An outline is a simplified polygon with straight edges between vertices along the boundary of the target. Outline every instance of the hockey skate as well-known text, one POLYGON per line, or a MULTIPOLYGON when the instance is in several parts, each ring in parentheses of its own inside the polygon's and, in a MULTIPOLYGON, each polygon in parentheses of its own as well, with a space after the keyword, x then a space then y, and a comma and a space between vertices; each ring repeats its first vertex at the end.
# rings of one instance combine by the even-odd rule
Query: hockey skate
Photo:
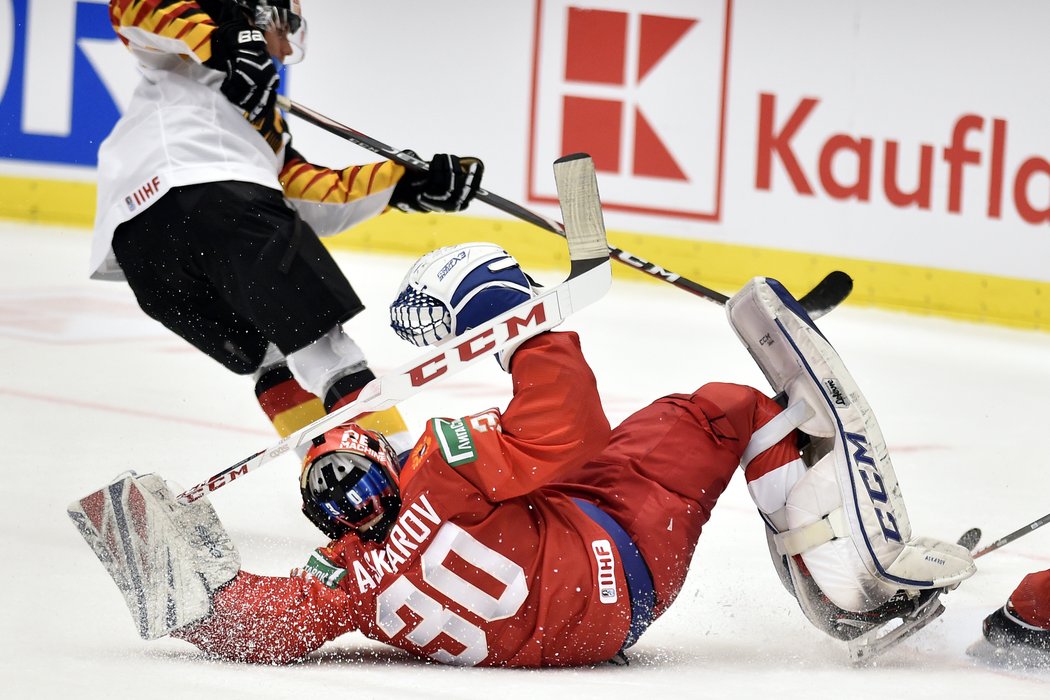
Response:
POLYGON ((949 589, 943 588, 914 591, 900 590, 885 603, 873 610, 858 612, 848 611, 836 605, 820 590, 799 557, 776 556, 774 539, 770 536, 769 543, 774 562, 779 560, 778 573, 785 588, 795 596, 804 614, 816 627, 835 639, 846 641, 849 660, 858 665, 869 662, 920 630, 941 615, 945 609, 939 597, 949 589))
POLYGON ((1026 624, 1013 613, 1011 606, 1007 604, 986 617, 982 625, 983 638, 970 646, 966 651, 967 655, 993 665, 1011 668, 1032 668, 1045 669, 1050 668, 1050 630, 1039 628, 1026 624))
POLYGON ((920 630, 941 615, 945 608, 939 598, 947 589, 929 589, 917 592, 902 590, 881 608, 865 615, 879 617, 874 627, 870 620, 859 620, 853 615, 864 615, 848 613, 836 621, 839 626, 853 626, 862 631, 859 635, 847 641, 847 648, 850 660, 857 664, 865 664, 920 630))

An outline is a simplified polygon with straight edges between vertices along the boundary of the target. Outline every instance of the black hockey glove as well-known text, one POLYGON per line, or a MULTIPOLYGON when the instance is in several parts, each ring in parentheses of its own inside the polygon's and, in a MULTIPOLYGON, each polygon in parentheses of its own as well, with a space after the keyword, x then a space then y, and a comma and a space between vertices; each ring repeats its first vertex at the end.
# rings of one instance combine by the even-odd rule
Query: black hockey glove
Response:
MULTIPOLYGON (((481 160, 471 157, 461 157, 445 154, 437 154, 430 162, 428 171, 407 171, 397 184, 391 197, 390 205, 406 212, 457 212, 466 209, 480 187, 484 167, 481 160)), ((416 153, 405 151, 415 157, 416 153)))
POLYGON ((227 99, 246 113, 248 120, 253 122, 263 115, 273 111, 275 104, 279 82, 279 75, 267 51, 265 39, 261 31, 250 24, 246 19, 239 17, 221 24, 211 36, 212 56, 204 65, 227 74, 220 89, 227 99))

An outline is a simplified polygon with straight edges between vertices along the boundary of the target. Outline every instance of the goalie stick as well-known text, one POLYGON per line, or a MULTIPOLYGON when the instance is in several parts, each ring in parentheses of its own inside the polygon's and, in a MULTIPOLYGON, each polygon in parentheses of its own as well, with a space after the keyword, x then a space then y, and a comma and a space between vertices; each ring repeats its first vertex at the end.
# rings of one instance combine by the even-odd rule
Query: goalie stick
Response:
POLYGON ((569 276, 561 283, 462 335, 448 338, 406 364, 369 382, 356 400, 288 435, 267 449, 261 450, 192 487, 178 496, 180 503, 189 504, 360 414, 384 410, 417 393, 437 379, 447 377, 497 352, 508 344, 553 328, 570 315, 602 298, 611 285, 611 270, 593 160, 585 154, 573 154, 554 161, 554 174, 566 227, 566 236, 571 264, 569 276))
MULTIPOLYGON (((300 104, 280 94, 277 99, 278 106, 303 120, 410 169, 426 171, 430 165, 408 152, 395 149, 390 146, 300 104)), ((625 264, 663 281, 720 305, 725 305, 729 297, 621 249, 606 244, 608 255, 619 262, 625 264)), ((834 271, 826 276, 809 292, 798 299, 812 319, 818 319, 838 306, 852 291, 853 281, 846 272, 834 271)), ((502 211, 560 236, 565 237, 565 227, 560 223, 484 189, 479 189, 476 198, 502 211)))

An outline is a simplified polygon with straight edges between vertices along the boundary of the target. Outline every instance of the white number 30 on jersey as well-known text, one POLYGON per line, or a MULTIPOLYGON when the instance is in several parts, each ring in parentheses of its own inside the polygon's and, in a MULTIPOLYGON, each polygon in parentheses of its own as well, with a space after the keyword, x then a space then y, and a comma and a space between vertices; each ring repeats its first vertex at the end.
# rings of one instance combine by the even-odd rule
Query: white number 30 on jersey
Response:
MULTIPOLYGON (((517 613, 528 595, 525 574, 521 566, 483 544, 458 526, 446 522, 422 555, 423 577, 428 585, 454 602, 487 621, 505 619, 517 613), (505 586, 498 598, 477 587, 445 566, 450 551, 505 586)), ((398 613, 405 606, 421 619, 404 637, 414 644, 423 647, 431 643, 443 632, 465 647, 457 655, 440 648, 429 656, 441 663, 472 666, 485 659, 489 652, 484 630, 448 609, 402 575, 378 596, 377 621, 379 626, 391 639, 405 630, 407 624, 398 613)))

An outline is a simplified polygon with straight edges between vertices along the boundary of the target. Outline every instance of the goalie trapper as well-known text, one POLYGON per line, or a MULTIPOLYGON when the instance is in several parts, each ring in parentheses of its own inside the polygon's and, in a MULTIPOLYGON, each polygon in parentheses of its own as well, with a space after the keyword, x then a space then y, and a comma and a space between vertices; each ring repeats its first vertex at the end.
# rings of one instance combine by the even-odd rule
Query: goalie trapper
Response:
POLYGON ((753 436, 741 466, 793 431, 799 431, 803 467, 748 486, 769 530, 770 551, 782 579, 810 621, 830 636, 849 641, 851 658, 859 660, 885 649, 929 623, 944 609, 938 598, 977 570, 967 549, 956 544, 914 535, 885 440, 868 402, 837 353, 799 303, 775 279, 755 278, 727 303, 728 320, 787 408, 753 436))

